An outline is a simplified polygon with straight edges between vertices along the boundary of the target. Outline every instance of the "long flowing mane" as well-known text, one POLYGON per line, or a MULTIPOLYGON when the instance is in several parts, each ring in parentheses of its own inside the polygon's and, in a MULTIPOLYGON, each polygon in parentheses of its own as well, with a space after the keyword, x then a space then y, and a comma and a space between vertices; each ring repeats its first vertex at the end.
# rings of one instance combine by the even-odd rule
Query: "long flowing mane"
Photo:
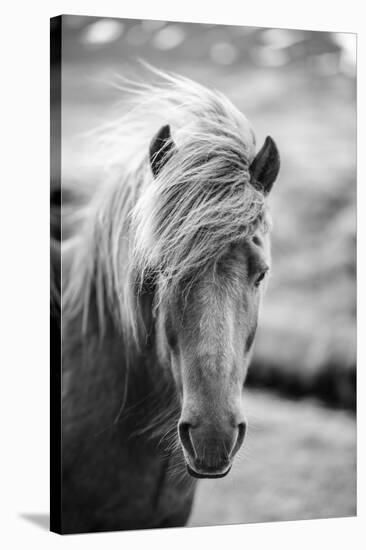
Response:
POLYGON ((158 82, 153 84, 123 83, 121 90, 129 92, 129 99, 124 101, 121 114, 89 135, 91 155, 96 155, 105 171, 105 178, 84 211, 83 219, 74 238, 64 243, 63 270, 63 310, 66 320, 81 314, 83 330, 87 328, 91 300, 95 299, 100 329, 103 333, 107 313, 111 315, 116 325, 124 335, 138 341, 141 319, 135 295, 148 279, 156 281, 155 305, 168 298, 180 283, 215 260, 229 244, 254 232, 260 224, 266 226, 266 218, 263 194, 250 184, 249 167, 255 151, 255 136, 247 120, 220 92, 210 90, 186 78, 153 70, 158 82), (167 162, 158 177, 153 178, 148 157, 149 143, 163 124, 169 124, 177 150, 167 162))

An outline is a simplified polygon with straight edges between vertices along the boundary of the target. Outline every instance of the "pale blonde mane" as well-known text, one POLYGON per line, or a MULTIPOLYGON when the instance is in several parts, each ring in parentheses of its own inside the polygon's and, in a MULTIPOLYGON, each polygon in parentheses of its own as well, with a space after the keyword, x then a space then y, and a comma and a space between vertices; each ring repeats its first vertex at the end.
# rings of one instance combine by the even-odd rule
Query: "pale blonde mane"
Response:
POLYGON ((123 83, 121 91, 130 93, 121 114, 89 136, 91 155, 97 156, 105 171, 105 178, 87 209, 78 234, 71 245, 65 245, 65 255, 69 258, 63 273, 63 308, 66 319, 81 314, 86 328, 92 299, 95 299, 100 328, 103 332, 107 312, 111 313, 115 322, 124 333, 137 339, 141 320, 135 296, 147 276, 157 281, 156 305, 170 296, 179 283, 211 262, 232 242, 254 233, 259 225, 266 226, 264 196, 249 183, 249 165, 254 156, 255 138, 247 119, 220 93, 206 88, 188 79, 154 70, 158 84, 123 83), (163 124, 169 124, 177 150, 167 162, 157 178, 153 178, 148 157, 149 143, 163 124))

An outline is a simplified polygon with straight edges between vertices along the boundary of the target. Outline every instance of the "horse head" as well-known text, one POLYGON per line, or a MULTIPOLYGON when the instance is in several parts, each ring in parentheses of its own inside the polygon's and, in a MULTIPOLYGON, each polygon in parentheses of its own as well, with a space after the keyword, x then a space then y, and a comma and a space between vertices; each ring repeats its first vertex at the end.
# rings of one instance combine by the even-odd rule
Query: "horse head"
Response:
POLYGON ((170 127, 166 125, 154 137, 150 146, 150 162, 153 178, 150 184, 156 187, 148 202, 158 221, 151 229, 153 239, 160 240, 160 251, 154 250, 154 241, 150 247, 150 262, 154 265, 156 281, 155 333, 159 357, 173 375, 179 398, 181 411, 178 426, 178 435, 188 471, 193 477, 223 477, 229 472, 233 459, 243 442, 247 430, 242 394, 256 331, 259 306, 270 267, 270 248, 265 200, 279 172, 279 155, 274 141, 268 136, 260 151, 240 168, 244 182, 234 185, 224 172, 229 169, 234 155, 221 159, 221 150, 213 144, 211 152, 198 162, 191 163, 187 175, 181 176, 188 165, 183 159, 201 147, 196 143, 191 150, 181 151, 171 138, 170 127), (220 185, 219 179, 220 169, 227 179, 220 185), (245 201, 253 203, 250 209, 245 210, 245 201), (244 201, 241 221, 240 202, 244 201), (215 179, 210 182, 210 173, 216 174, 215 179), (198 179, 192 184, 191 178, 197 175, 198 179), (154 200, 158 200, 159 204, 155 209, 154 200))

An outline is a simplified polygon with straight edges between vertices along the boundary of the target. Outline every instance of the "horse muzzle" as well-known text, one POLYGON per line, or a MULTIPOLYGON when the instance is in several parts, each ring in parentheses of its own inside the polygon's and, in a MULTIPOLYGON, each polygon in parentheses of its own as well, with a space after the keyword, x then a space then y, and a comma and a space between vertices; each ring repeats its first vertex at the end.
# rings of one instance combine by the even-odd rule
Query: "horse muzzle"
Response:
POLYGON ((244 421, 236 426, 227 426, 225 430, 220 430, 202 425, 194 426, 186 422, 180 422, 178 428, 179 436, 186 462, 187 470, 191 476, 199 478, 218 478, 226 476, 229 472, 232 466, 233 458, 240 447, 244 439, 246 428, 244 421))

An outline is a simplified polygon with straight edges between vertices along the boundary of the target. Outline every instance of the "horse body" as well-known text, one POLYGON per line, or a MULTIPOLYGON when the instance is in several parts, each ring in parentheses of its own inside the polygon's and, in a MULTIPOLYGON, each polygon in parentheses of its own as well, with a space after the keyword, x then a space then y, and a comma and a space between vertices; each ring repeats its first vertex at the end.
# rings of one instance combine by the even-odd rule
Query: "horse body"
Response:
POLYGON ((246 427, 241 394, 252 351, 261 294, 260 284, 269 266, 268 217, 264 199, 279 171, 278 151, 270 137, 256 157, 254 135, 246 119, 224 97, 187 80, 163 74, 164 86, 135 89, 138 104, 118 121, 100 132, 113 177, 111 185, 103 184, 86 211, 85 220, 71 244, 64 243, 62 270, 63 289, 62 422, 62 532, 75 532, 185 525, 190 514, 197 477, 222 477, 230 471, 233 459, 244 439, 246 427), (162 118, 173 122, 174 141, 167 124, 154 136, 152 130, 162 118))

